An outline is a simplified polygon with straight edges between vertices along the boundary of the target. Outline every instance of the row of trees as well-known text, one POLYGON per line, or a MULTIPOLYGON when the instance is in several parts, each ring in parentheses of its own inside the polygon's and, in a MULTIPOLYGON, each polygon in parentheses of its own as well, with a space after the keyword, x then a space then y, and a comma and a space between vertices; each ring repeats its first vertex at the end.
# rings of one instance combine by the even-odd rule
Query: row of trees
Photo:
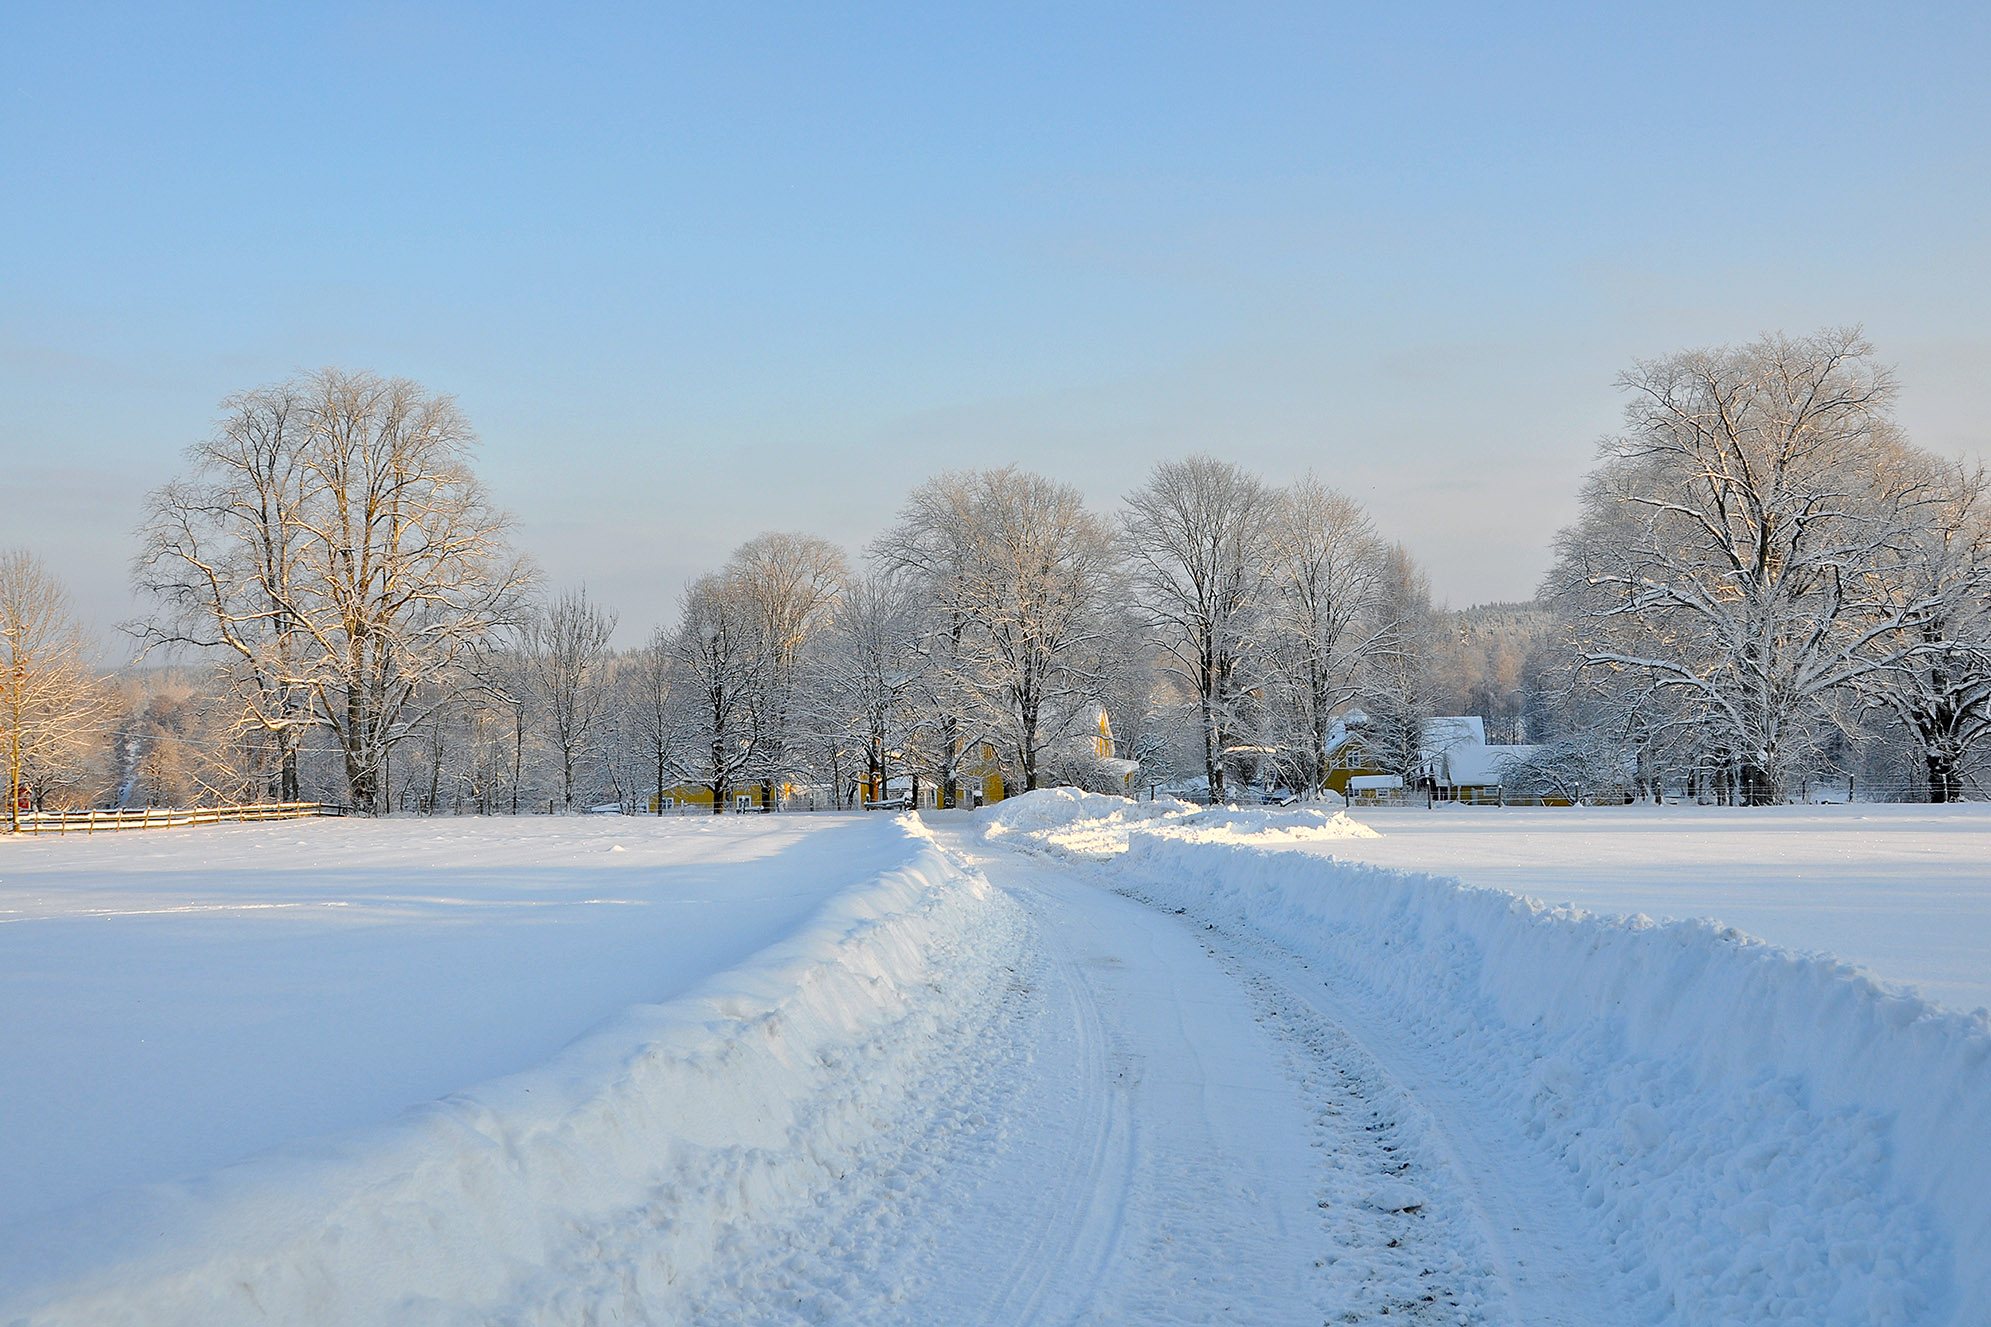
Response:
POLYGON ((1159 466, 1116 521, 1089 509, 1075 488, 1013 468, 942 474, 919 485, 857 570, 829 543, 806 534, 765 533, 685 589, 678 616, 633 652, 611 649, 616 617, 579 590, 540 602, 534 576, 468 465, 474 437, 452 402, 405 381, 329 370, 230 397, 213 437, 189 450, 187 471, 150 497, 133 578, 157 609, 129 630, 180 663, 99 695, 106 735, 90 772, 67 779, 72 799, 325 797, 377 812, 394 805, 502 810, 656 798, 678 783, 701 784, 725 810, 735 789, 808 787, 817 801, 849 801, 860 782, 877 793, 895 776, 927 781, 950 806, 991 763, 1008 787, 1105 778, 1095 738, 1104 708, 1130 760, 1156 781, 1196 768, 1214 796, 1267 769, 1310 789, 1324 774, 1320 740, 1331 717, 1412 644, 1426 605, 1407 555, 1384 546, 1356 506, 1309 477, 1284 490, 1206 456, 1159 466))
POLYGON ((1894 384, 1855 331, 1670 356, 1626 373, 1627 428, 1607 442, 1536 603, 1441 614, 1408 552, 1381 539, 1357 504, 1310 475, 1282 487, 1208 455, 1159 464, 1111 517, 1089 509, 1076 489, 1013 467, 943 474, 921 483, 855 568, 840 549, 808 534, 764 533, 685 588, 677 615, 632 651, 612 648, 617 617, 579 589, 547 599, 469 466, 475 438, 453 402, 405 381, 329 371, 241 393, 148 507, 133 577, 157 608, 130 630, 181 661, 102 686, 83 669, 82 638, 48 575, 25 553, 0 558, 0 709, 13 787, 96 802, 315 796, 369 808, 510 810, 657 799, 679 783, 709 788, 717 810, 746 788, 768 805, 796 786, 821 805, 907 777, 956 805, 991 753, 1006 785, 1168 783, 1223 800, 1254 784, 1312 796, 1326 784, 1335 736, 1354 721, 1369 763, 1416 778, 1433 713, 1483 714, 1493 737, 1536 747, 1514 776, 1529 791, 1682 791, 1758 804, 1783 799, 1816 774, 1913 766, 1929 798, 1969 796, 1991 732, 1991 541, 1981 472, 1914 449, 1891 419, 1894 384), (1093 739, 1103 708, 1119 743, 1104 762, 1093 739))

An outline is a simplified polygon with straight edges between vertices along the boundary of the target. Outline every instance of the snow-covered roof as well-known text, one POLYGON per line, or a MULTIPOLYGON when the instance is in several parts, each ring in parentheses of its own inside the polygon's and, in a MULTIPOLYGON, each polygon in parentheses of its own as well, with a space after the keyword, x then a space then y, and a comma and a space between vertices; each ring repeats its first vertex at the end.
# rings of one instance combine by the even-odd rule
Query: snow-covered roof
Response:
POLYGON ((1434 770, 1440 782, 1456 786, 1493 786, 1502 782, 1504 774, 1512 765, 1530 760, 1540 749, 1537 745, 1493 745, 1460 743, 1443 752, 1438 758, 1434 770))
POLYGON ((1354 734, 1368 723, 1368 716, 1361 709, 1352 709, 1332 719, 1324 743, 1324 750, 1330 754, 1337 752, 1350 741, 1354 734))
POLYGON ((1486 746, 1484 719, 1479 715, 1436 716, 1424 722, 1421 745, 1427 758, 1447 752, 1463 744, 1486 746))

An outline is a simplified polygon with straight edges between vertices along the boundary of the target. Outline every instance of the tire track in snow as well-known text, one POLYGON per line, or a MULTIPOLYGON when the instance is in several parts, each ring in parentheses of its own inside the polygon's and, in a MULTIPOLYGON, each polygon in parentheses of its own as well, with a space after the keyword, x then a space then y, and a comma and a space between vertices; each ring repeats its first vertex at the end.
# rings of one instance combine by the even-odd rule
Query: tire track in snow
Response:
POLYGON ((811 1209, 779 1228, 731 1231, 714 1277, 692 1296, 690 1321, 892 1323, 1236 1322, 1314 1324, 1609 1322, 1618 1318, 1523 1239, 1568 1231, 1563 1208, 1511 1180, 1531 1155, 1520 1150, 1504 1167, 1487 1154, 1498 1143, 1458 1123, 1468 1099, 1432 1096, 1437 1081, 1380 1034, 1387 1025, 1340 1006, 1305 961, 1265 943, 1118 893, 1106 872, 939 835, 1019 905, 1029 935, 1025 953, 981 1017, 959 1024, 887 1110, 854 1167, 833 1179, 811 1209))
POLYGON ((1237 1321, 1310 1323, 1485 1322, 1491 1286, 1484 1250, 1465 1220, 1413 1201, 1410 1210, 1387 1210, 1390 1190, 1434 1184, 1385 1075, 1327 1022, 1296 1035, 1303 1007, 1245 971, 1217 936, 1101 888, 1087 871, 1032 855, 986 850, 958 835, 941 835, 951 850, 973 858, 1034 916, 1056 971, 1093 992, 1116 1065, 1126 1065, 1136 1170, 1121 1199, 1128 1209, 1115 1257, 1098 1271, 1094 1312, 1022 1317, 991 1313, 984 1321, 1237 1321), (1259 1131, 1289 1135, 1283 1143, 1240 1138, 1259 1131), (1271 1158, 1280 1175, 1251 1174, 1271 1158))
POLYGON ((1133 1156, 1126 1094, 1109 1075, 1107 1038, 1097 999, 1071 954, 1046 955, 1041 979, 1069 1006, 1077 1083, 1081 1086, 1071 1150, 1052 1169, 1060 1180, 1048 1191, 1056 1196, 1047 1205, 1049 1219, 1037 1227, 1010 1266, 980 1320, 989 1326, 1073 1320, 1085 1309, 1117 1242, 1125 1197, 1132 1180, 1133 1156))
MULTIPOLYGON (((1441 1187, 1450 1201, 1464 1205, 1492 1291, 1485 1320, 1469 1313, 1455 1320, 1549 1327, 1622 1321, 1629 1296, 1614 1295, 1615 1259, 1552 1159, 1539 1155, 1518 1128, 1488 1114, 1469 1084, 1444 1070, 1441 1047, 1424 1042, 1409 1029, 1393 1025, 1384 1011, 1361 1008, 1304 959, 1256 933, 1240 931, 1184 913, 1183 922, 1201 931, 1210 954, 1264 1006, 1275 1028, 1356 1086, 1357 1095, 1387 1102, 1413 1140, 1428 1182, 1441 1187)), ((1102 885, 1160 912, 1174 912, 1101 873, 1102 885)), ((1400 1314, 1428 1300, 1397 1307, 1400 1314)))
POLYGON ((1070 1322, 1082 1315, 1113 1249, 1132 1161, 1126 1095, 1110 1067, 1108 1041, 1097 1004, 1067 958, 1036 940, 1037 925, 1018 911, 1029 938, 1004 990, 976 1022, 956 1027, 848 1172, 826 1187, 815 1207, 784 1227, 728 1232, 720 1267, 691 1295, 686 1320, 749 1324, 1070 1322))

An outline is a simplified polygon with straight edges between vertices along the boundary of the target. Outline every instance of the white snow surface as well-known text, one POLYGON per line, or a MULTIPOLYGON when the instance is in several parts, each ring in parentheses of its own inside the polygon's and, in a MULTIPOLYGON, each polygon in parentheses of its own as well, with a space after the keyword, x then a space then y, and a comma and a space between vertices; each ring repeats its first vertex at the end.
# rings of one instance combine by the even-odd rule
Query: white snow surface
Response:
POLYGON ((1000 1006, 995 991, 1022 938, 1014 904, 944 858, 914 819, 729 818, 701 821, 262 826, 214 834, 10 844, 0 874, 6 896, 8 1141, 14 1211, 34 1213, 0 1229, 0 1321, 36 1323, 428 1322, 669 1320, 727 1247, 726 1230, 789 1220, 846 1172, 930 1061, 1000 1006), (149 1171, 207 1165, 229 1146, 199 1116, 243 1093, 234 1157, 291 1134, 252 1158, 195 1177, 130 1186, 149 1171), (125 1184, 81 1203, 47 1211, 64 1159, 85 1167, 92 1144, 118 1156, 84 1185, 125 1184), (167 1056, 129 1082, 133 1038, 110 1027, 122 1019, 179 1036, 167 1056), (287 1106, 303 1088, 340 1098, 315 1111, 287 1106), (294 1036, 310 1042, 277 1067, 262 1058, 294 1036), (88 1119, 82 1134, 49 1124, 65 1106, 88 1119), (363 1126, 326 1138, 298 1138, 337 1118, 363 1126), (171 1148, 176 1128, 205 1134, 197 1147, 171 1148), (441 1099, 382 1118, 422 1093, 441 1099), (490 1067, 518 1071, 466 1087, 490 1067))
MULTIPOLYGON (((303 824, 0 844, 0 1124, 20 1132, 0 1151, 15 1219, 0 1227, 0 1323, 1442 1323, 1446 1324, 1991 1323, 1991 1021, 1933 1006, 1829 956, 1778 948, 1716 923, 1594 914, 1439 875, 1348 860, 1447 819, 1362 822, 1318 811, 1206 809, 1050 790, 973 817, 821 816, 303 824)), ((1460 871, 1556 865, 1547 842, 1474 855, 1456 835, 1460 871)), ((1749 842, 1736 836, 1699 852, 1709 873, 1749 842)), ((1577 856, 1611 849, 1564 819, 1577 856)), ((1664 891, 1658 869, 1622 888, 1664 891)))
POLYGON ((1393 868, 1436 874, 1620 917, 1643 913, 1660 920, 1712 918, 1788 948, 1830 954, 1962 1011, 1991 1006, 1991 804, 1944 806, 1867 804, 1765 808, 1662 807, 1586 808, 1360 808, 1350 814, 1382 833, 1361 841, 1319 845, 1318 852, 1393 868))
MULTIPOLYGON (((994 808, 985 825, 989 840, 1091 863, 1107 883, 1152 902, 1267 941, 1315 966, 1345 1024, 1429 1113, 1469 1191, 1474 1174, 1509 1175, 1480 1204, 1492 1265, 1520 1268, 1546 1250, 1500 1251, 1507 1227, 1537 1221, 1513 1195, 1536 1183, 1539 1210, 1567 1209, 1547 1224, 1557 1250, 1594 1246, 1593 1269, 1619 1322, 1991 1323, 1991 1018, 1936 1007, 1832 957, 1783 949, 1715 923, 1598 915, 1444 878, 1250 842, 1196 841, 1193 815, 1079 797, 1035 795, 994 808)), ((1369 1205, 1402 1211, 1423 1192, 1378 1188, 1369 1205)), ((1350 851, 1389 842, 1349 836, 1350 851)))
POLYGON ((586 1028, 632 1004, 667 1000, 787 935, 838 891, 900 860, 904 841, 859 821, 750 817, 331 821, 0 840, 0 1139, 0 1225, 118 1187, 197 1174, 277 1144, 373 1123, 462 1087, 538 1064, 586 1028))

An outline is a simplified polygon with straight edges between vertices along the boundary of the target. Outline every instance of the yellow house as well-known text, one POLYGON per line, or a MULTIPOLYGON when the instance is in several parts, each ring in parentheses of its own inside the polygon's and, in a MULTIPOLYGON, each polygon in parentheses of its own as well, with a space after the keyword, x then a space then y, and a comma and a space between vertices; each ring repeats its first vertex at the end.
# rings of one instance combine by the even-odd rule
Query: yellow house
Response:
POLYGON ((1354 722, 1338 718, 1334 721, 1326 746, 1327 772, 1323 780, 1324 786, 1346 800, 1350 780, 1359 777, 1377 777, 1387 774, 1374 760, 1362 738, 1360 730, 1362 715, 1352 716, 1354 722))
MULTIPOLYGON (((1141 770, 1139 762, 1115 757, 1115 741, 1107 712, 1103 707, 1094 705, 1091 734, 1078 739, 1090 744, 1092 754, 1110 773, 1118 775, 1122 791, 1131 791, 1135 775, 1141 770)), ((992 745, 985 742, 981 745, 981 759, 971 772, 982 781, 984 802, 1001 801, 1006 794, 1006 787, 1000 773, 1000 762, 992 745)))
MULTIPOLYGON (((711 813, 715 793, 708 785, 680 783, 664 790, 661 808, 663 812, 696 809, 711 813)), ((767 809, 763 787, 756 783, 749 786, 737 785, 731 790, 728 812, 753 812, 767 809)), ((798 792, 796 785, 785 783, 777 786, 776 794, 778 802, 786 802, 798 792)), ((646 804, 653 815, 659 811, 657 794, 653 793, 646 804)))
MULTIPOLYGON (((1005 795, 1005 787, 1000 770, 1000 760, 993 745, 984 741, 973 759, 963 762, 959 767, 961 792, 964 799, 979 786, 980 801, 984 804, 1002 800, 1005 795)), ((859 777, 857 784, 860 795, 864 801, 874 803, 885 800, 888 793, 878 780, 867 774, 859 777)))

